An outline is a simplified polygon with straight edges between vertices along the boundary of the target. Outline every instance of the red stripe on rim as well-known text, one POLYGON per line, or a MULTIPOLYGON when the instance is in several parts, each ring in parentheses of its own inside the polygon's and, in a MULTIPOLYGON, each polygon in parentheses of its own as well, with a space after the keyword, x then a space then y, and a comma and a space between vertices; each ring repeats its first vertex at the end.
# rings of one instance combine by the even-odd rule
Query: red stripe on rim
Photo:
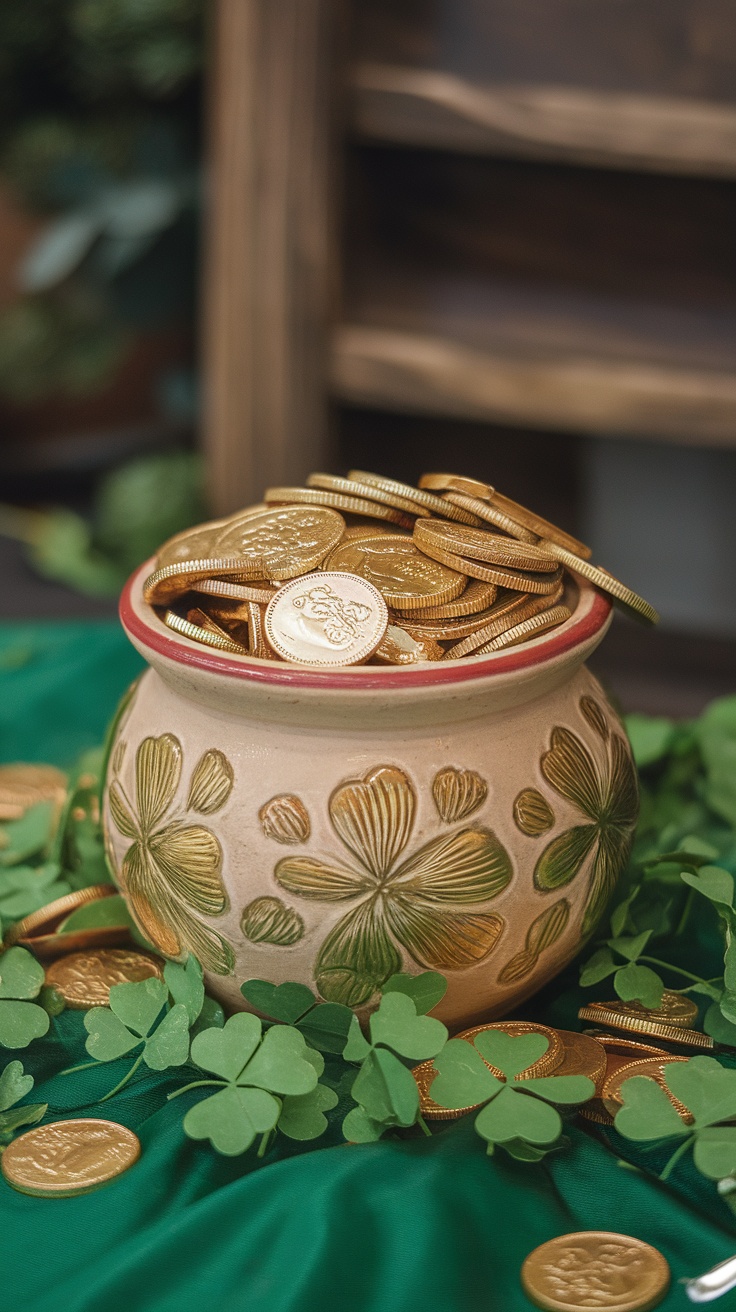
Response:
POLYGON ((335 670, 324 670, 231 657, 177 638, 151 613, 151 621, 142 618, 133 604, 133 593, 152 570, 150 561, 129 578, 121 594, 118 612, 125 631, 148 649, 179 664, 261 684, 299 687, 365 690, 449 685, 522 670, 545 663, 595 638, 608 620, 612 606, 609 600, 582 579, 579 583, 580 599, 594 591, 593 603, 579 616, 580 603, 569 621, 529 643, 485 657, 434 663, 416 669, 409 667, 390 669, 364 666, 335 670))

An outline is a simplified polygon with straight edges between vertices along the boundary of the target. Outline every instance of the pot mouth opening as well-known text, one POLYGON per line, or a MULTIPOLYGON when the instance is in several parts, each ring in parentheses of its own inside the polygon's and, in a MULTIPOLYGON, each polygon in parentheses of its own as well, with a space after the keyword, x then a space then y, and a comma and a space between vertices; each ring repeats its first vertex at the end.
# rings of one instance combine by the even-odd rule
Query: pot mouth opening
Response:
POLYGON ((407 666, 377 666, 367 665, 322 669, 221 652, 197 643, 170 630, 143 599, 142 584, 153 569, 153 560, 144 563, 127 581, 120 596, 119 615, 124 631, 137 647, 188 668, 274 688, 365 691, 460 685, 499 676, 532 671, 583 646, 596 645, 608 623, 612 608, 611 602, 583 578, 567 582, 565 600, 572 612, 570 618, 556 628, 522 644, 493 653, 449 661, 425 662, 407 666))

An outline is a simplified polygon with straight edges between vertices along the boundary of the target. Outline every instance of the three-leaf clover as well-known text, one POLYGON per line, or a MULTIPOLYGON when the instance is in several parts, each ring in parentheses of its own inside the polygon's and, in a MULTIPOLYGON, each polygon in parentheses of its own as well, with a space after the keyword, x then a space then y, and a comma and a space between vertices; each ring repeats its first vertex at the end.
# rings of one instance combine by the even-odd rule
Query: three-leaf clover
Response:
POLYGON ((681 1142, 663 1170, 661 1178, 666 1179, 681 1156, 692 1146, 695 1166, 710 1179, 719 1180, 736 1173, 736 1126, 721 1124, 736 1117, 736 1070, 727 1070, 711 1057, 697 1056, 687 1061, 667 1064, 662 1071, 668 1089, 691 1112, 692 1124, 685 1124, 659 1084, 646 1076, 633 1076, 621 1084, 620 1094, 623 1104, 615 1116, 615 1127, 625 1137, 638 1141, 679 1138, 681 1142))
POLYGON ((191 1061, 217 1078, 194 1081, 169 1097, 175 1097, 193 1088, 209 1086, 218 1088, 218 1092, 195 1104, 186 1114, 183 1125, 186 1134, 193 1139, 208 1139, 216 1150, 225 1155, 239 1155, 250 1147, 257 1135, 267 1136, 278 1124, 290 1138, 311 1138, 321 1133, 327 1124, 322 1113, 338 1101, 333 1091, 317 1084, 324 1067, 322 1055, 308 1047, 302 1034, 292 1026, 276 1025, 263 1032, 262 1022, 251 1013, 237 1013, 228 1020, 222 1029, 207 1029, 192 1040, 191 1061))
POLYGON ((9 1142, 14 1132, 20 1127, 35 1123, 41 1119, 47 1110, 47 1104, 30 1104, 20 1107, 16 1105, 30 1092, 34 1084, 33 1077, 24 1073, 22 1062, 15 1060, 7 1065, 0 1076, 0 1145, 9 1142))
POLYGON ((105 1062, 114 1060, 141 1047, 140 1052, 121 1082, 100 1101, 106 1100, 126 1084, 142 1061, 151 1069, 160 1071, 186 1062, 189 1054, 189 1012, 184 1002, 176 1002, 156 1025, 162 1011, 168 1002, 168 988, 159 978, 150 978, 137 982, 111 986, 109 1007, 94 1007, 85 1014, 84 1023, 87 1030, 86 1050, 96 1061, 105 1062))
POLYGON ((294 1026, 302 1032, 310 1044, 321 1051, 338 1054, 342 1053, 353 1016, 352 1010, 343 1004, 326 1002, 319 1004, 310 989, 301 983, 287 982, 277 985, 261 979, 251 979, 241 984, 241 991, 245 999, 262 1014, 275 1021, 294 1026))
POLYGON ((547 1037, 540 1033, 512 1036, 501 1030, 484 1030, 474 1036, 472 1042, 462 1039, 450 1040, 434 1062, 438 1073, 431 1085, 431 1098, 441 1106, 450 1109, 459 1109, 484 1104, 475 1121, 476 1132, 487 1141, 489 1155, 500 1144, 513 1156, 526 1160, 537 1160, 559 1139, 562 1129, 562 1119, 554 1104, 580 1104, 595 1094, 595 1084, 585 1076, 552 1076, 519 1080, 520 1076, 541 1058, 550 1045, 547 1037), (502 1079, 495 1076, 489 1065, 502 1072, 502 1079))
POLYGON ((343 1134, 352 1142, 376 1141, 387 1128, 421 1123, 418 1088, 410 1070, 401 1059, 417 1062, 437 1056, 448 1038, 445 1025, 435 1019, 418 1013, 415 1001, 404 992, 390 991, 384 994, 369 1023, 370 1041, 363 1035, 357 1017, 353 1018, 343 1057, 347 1062, 360 1062, 361 1066, 352 1087, 352 1095, 358 1106, 349 1112, 343 1123, 343 1134))
POLYGON ((49 1029, 49 1016, 44 1008, 30 1000, 38 996, 44 984, 44 970, 29 951, 15 945, 0 954, 0 1045, 14 1049, 26 1047, 33 1039, 43 1036, 49 1029))
POLYGON ((37 867, 22 865, 15 865, 3 872, 0 893, 0 915, 4 922, 13 922, 41 908, 50 902, 70 892, 70 884, 59 878, 60 869, 57 864, 49 862, 37 867))

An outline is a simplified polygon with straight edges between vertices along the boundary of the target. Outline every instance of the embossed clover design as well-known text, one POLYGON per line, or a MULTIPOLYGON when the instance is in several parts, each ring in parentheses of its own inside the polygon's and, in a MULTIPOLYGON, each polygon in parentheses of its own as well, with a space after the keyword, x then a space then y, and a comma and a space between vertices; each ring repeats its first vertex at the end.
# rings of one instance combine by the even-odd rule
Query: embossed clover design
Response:
POLYGON ((505 849, 491 829, 474 825, 437 837, 402 859, 415 823, 416 796, 408 776, 398 767, 383 765, 369 770, 362 779, 350 780, 334 790, 328 806, 331 825, 348 858, 335 862, 316 856, 289 856, 279 861, 274 874, 279 885, 293 895, 323 903, 354 903, 324 939, 316 961, 316 980, 322 997, 354 1007, 366 1002, 385 980, 401 969, 400 945, 418 964, 442 970, 455 970, 473 965, 491 953, 503 929, 503 917, 492 912, 461 909, 491 901, 505 888, 512 876, 511 862, 505 849))
MULTIPOLYGON (((190 950, 205 967, 221 975, 232 972, 235 957, 229 944, 200 920, 198 915, 219 916, 227 909, 227 897, 221 877, 222 849, 216 836, 202 824, 189 824, 172 808, 181 777, 183 757, 180 741, 171 734, 143 739, 135 757, 136 806, 128 799, 119 778, 115 778, 109 790, 110 814, 119 833, 133 840, 124 855, 118 875, 133 914, 150 942, 166 956, 183 960, 190 950)), ((184 810, 207 815, 221 809, 233 787, 233 770, 221 752, 212 749, 203 753, 192 774, 184 810)))

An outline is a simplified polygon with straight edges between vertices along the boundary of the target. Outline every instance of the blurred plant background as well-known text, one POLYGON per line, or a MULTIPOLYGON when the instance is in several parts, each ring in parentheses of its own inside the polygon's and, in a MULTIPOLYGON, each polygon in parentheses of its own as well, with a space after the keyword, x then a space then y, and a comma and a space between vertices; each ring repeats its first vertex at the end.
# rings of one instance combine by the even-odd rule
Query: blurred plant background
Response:
MULTIPOLYGON (((196 418, 196 382, 193 359, 201 173, 201 75, 204 45, 204 0, 3 0, 0 10, 0 220, 22 239, 6 243, 6 267, 0 298, 0 400, 5 444, 22 438, 26 458, 35 440, 58 426, 75 435, 107 427, 129 438, 111 447, 124 455, 142 433, 154 451, 89 482, 84 505, 51 510, 0 510, 0 532, 26 541, 36 568, 93 595, 115 594, 123 577, 168 534, 203 516, 200 465, 188 445, 196 418)), ((98 472, 111 463, 101 451, 81 463, 98 472)))

